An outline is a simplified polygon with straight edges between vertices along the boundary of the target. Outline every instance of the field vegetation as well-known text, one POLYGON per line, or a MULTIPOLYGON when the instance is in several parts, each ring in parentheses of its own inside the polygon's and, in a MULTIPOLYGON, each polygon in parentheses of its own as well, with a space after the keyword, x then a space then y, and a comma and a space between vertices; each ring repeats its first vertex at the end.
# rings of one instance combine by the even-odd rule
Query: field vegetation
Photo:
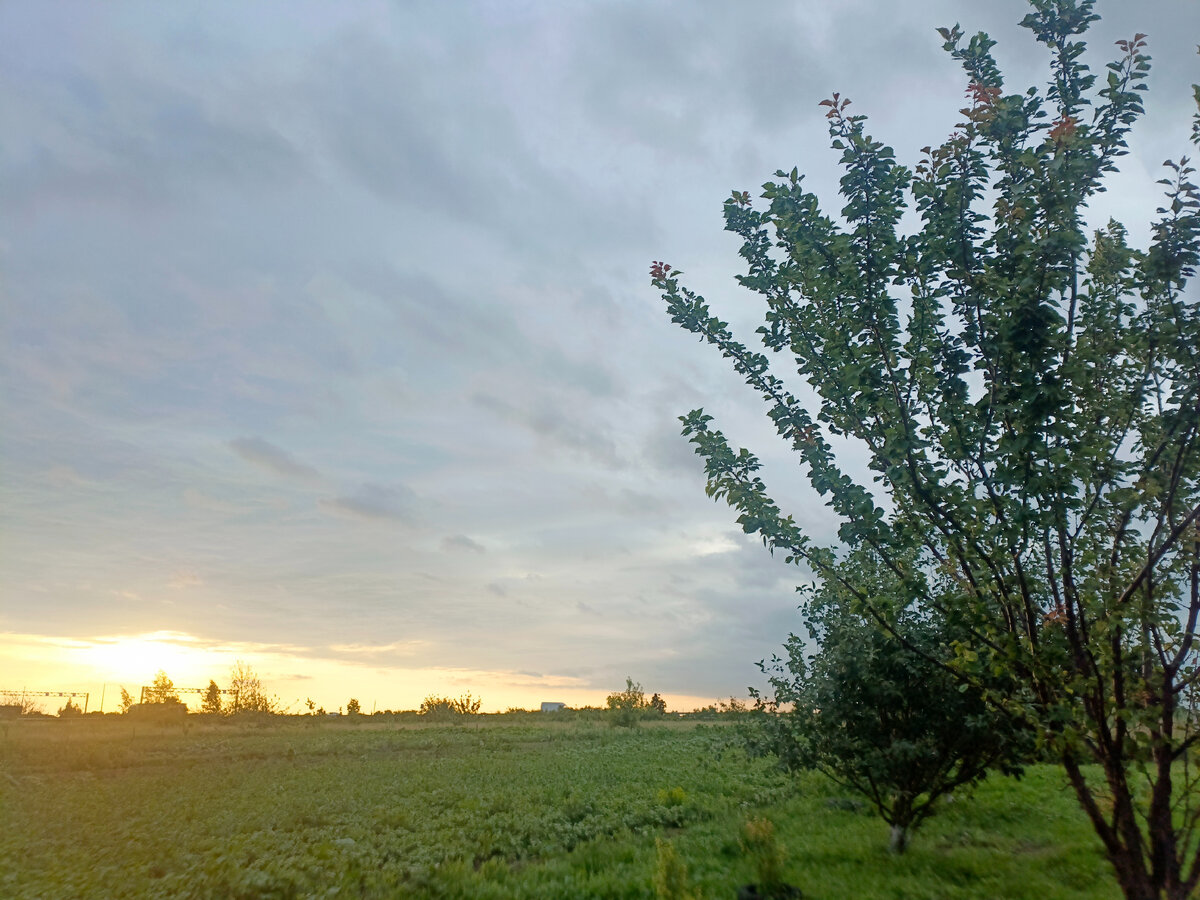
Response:
POLYGON ((900 856, 887 851, 887 826, 867 807, 817 771, 785 776, 770 757, 748 757, 740 733, 745 717, 721 717, 707 723, 667 716, 633 729, 611 727, 602 716, 517 713, 460 718, 458 724, 426 723, 414 716, 305 717, 188 715, 184 726, 151 725, 128 716, 26 719, 0 724, 0 896, 11 898, 619 897, 690 896, 731 899, 769 864, 808 898, 1115 898, 1120 895, 1098 842, 1058 768, 1035 765, 1021 781, 992 775, 971 795, 953 796, 900 856))

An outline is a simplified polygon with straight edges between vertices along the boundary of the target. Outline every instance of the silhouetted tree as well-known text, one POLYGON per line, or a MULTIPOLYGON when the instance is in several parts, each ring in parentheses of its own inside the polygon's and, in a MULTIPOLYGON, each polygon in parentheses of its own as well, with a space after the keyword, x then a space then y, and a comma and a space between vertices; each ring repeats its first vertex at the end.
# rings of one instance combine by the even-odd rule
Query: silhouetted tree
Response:
POLYGON ((201 712, 211 714, 219 714, 222 710, 222 699, 220 690, 215 680, 210 680, 209 684, 203 696, 201 707, 201 712))
POLYGON ((82 715, 82 711, 79 706, 74 704, 72 698, 68 698, 64 706, 57 711, 60 718, 68 718, 82 715))
POLYGON ((181 703, 172 681, 163 670, 159 670, 156 674, 151 685, 145 689, 144 703, 148 704, 181 703))
POLYGON ((228 711, 232 713, 241 712, 253 712, 274 713, 278 711, 279 706, 277 698, 266 695, 259 677, 250 665, 238 660, 231 671, 230 686, 233 696, 229 704, 228 711))

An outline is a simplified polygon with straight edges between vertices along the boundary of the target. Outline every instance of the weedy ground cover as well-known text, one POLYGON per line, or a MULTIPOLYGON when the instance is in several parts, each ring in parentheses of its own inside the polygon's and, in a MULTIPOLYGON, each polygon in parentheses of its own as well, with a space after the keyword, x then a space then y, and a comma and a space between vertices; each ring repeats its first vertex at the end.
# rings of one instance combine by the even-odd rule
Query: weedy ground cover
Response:
POLYGON ((698 896, 729 899, 755 876, 741 839, 747 819, 769 819, 784 850, 783 876, 811 898, 1034 898, 1042 900, 1119 897, 1095 839, 1055 768, 1035 768, 1021 781, 993 777, 971 797, 958 797, 922 831, 905 857, 886 853, 886 827, 819 775, 787 779, 766 760, 747 758, 730 728, 671 723, 626 731, 591 722, 509 725, 503 717, 481 717, 479 725, 429 727, 289 721, 264 726, 199 723, 185 730, 138 727, 115 717, 102 720, 15 722, 0 731, 0 896, 16 898, 305 898, 309 897, 642 898, 653 896, 657 837, 670 840, 698 896))

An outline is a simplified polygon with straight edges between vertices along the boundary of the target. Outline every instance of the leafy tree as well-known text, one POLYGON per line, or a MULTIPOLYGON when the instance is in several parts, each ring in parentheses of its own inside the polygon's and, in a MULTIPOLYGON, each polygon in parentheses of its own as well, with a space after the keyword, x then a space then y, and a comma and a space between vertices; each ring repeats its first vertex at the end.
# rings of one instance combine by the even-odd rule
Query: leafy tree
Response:
POLYGON ((275 713, 279 711, 279 703, 277 699, 266 694, 259 677, 250 665, 238 660, 231 670, 230 683, 233 698, 228 707, 230 713, 244 712, 275 713))
MULTIPOLYGON (((943 620, 902 612, 883 629, 860 614, 858 601, 836 581, 826 581, 807 605, 808 633, 817 649, 806 656, 806 641, 792 634, 786 644, 787 659, 760 665, 769 676, 773 694, 760 700, 758 708, 773 714, 762 719, 762 732, 751 732, 751 747, 776 754, 786 769, 819 769, 841 784, 866 798, 891 828, 890 850, 904 852, 911 836, 946 794, 981 781, 993 766, 1015 774, 1022 755, 1031 749, 1012 719, 988 706, 981 690, 960 682, 947 666, 953 635, 943 620)), ((888 582, 877 561, 860 553, 854 577, 858 583, 888 582)))
POLYGON ((172 681, 163 670, 158 670, 150 686, 145 689, 144 702, 148 704, 181 703, 180 699, 172 681))
POLYGON ((614 726, 631 728, 636 726, 648 706, 641 684, 634 682, 631 677, 627 677, 625 690, 608 695, 606 702, 607 707, 611 714, 611 722, 614 726))
POLYGON ((666 711, 666 703, 664 698, 656 692, 652 696, 648 702, 648 708, 659 715, 665 715, 666 711))
POLYGON ((135 701, 131 694, 122 686, 120 688, 120 696, 119 711, 123 714, 128 713, 130 709, 135 703, 135 701))
MULTIPOLYGON (((743 346, 671 266, 656 262, 650 271, 674 321, 715 346, 764 399, 778 432, 800 456, 811 483, 840 519, 837 547, 820 546, 770 499, 755 454, 733 449, 700 408, 683 417, 684 430, 705 460, 709 495, 731 503, 744 530, 854 597, 882 629, 893 615, 842 562, 850 552, 869 547, 895 582, 884 597, 902 597, 916 615, 955 620, 965 631, 951 666, 959 678, 1035 729, 1047 750, 1059 758, 1128 898, 1185 898, 1200 883, 1200 787, 1191 759, 1198 723, 1180 701, 1199 676, 1200 570, 1200 304, 1184 290, 1200 257, 1200 197, 1185 159, 1170 163, 1147 249, 1133 248, 1116 221, 1089 235, 1082 212, 1125 151, 1127 133, 1140 114, 1149 62, 1143 34, 1117 43, 1121 54, 1100 80, 1083 64, 1081 36, 1096 18, 1092 0, 1033 0, 1022 24, 1049 50, 1049 89, 1007 92, 987 35, 942 28, 945 49, 966 69, 968 102, 960 127, 910 170, 865 131, 865 117, 846 113, 849 101, 837 95, 823 103, 843 169, 841 217, 828 216, 795 169, 764 185, 762 210, 740 191, 724 204, 727 228, 740 236, 748 272, 738 280, 765 300, 764 353, 743 346), (836 448, 859 447, 872 478, 857 477, 840 463, 836 448), (786 352, 796 383, 772 373, 770 355, 786 352), (899 233, 900 219, 910 201, 920 222, 912 234, 899 233), (991 673, 1010 676, 1013 690, 994 692, 991 673), (1100 780, 1084 777, 1087 763, 1099 764, 1100 780)), ((1200 114, 1191 137, 1200 145, 1200 114)))
POLYGON ((215 681, 210 679, 209 684, 203 696, 201 706, 201 712, 211 714, 219 714, 222 710, 222 701, 220 688, 215 681))
POLYGON ((355 715, 359 714, 361 710, 358 699, 352 698, 348 702, 346 708, 347 715, 355 715))

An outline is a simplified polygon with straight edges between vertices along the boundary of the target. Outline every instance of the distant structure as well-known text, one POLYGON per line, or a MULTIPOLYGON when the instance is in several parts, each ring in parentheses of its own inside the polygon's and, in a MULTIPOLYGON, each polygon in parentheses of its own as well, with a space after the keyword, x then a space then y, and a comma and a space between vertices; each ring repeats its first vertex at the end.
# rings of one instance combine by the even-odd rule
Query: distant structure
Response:
POLYGON ((555 712, 565 709, 566 704, 562 702, 541 702, 541 712, 545 713, 548 712, 555 712))

